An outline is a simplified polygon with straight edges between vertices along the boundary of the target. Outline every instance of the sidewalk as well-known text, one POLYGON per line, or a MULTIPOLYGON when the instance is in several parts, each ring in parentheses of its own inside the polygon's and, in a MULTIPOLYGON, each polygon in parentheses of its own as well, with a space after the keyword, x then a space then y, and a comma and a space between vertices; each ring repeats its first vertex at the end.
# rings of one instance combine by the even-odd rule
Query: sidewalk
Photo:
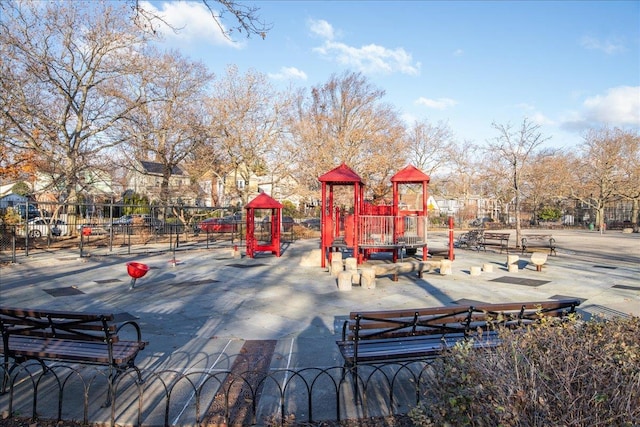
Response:
MULTIPOLYGON (((154 251, 134 257, 125 254, 79 257, 77 252, 50 253, 19 259, 17 264, 2 265, 0 276, 0 298, 5 306, 87 311, 106 311, 137 320, 149 345, 139 356, 137 365, 146 372, 173 370, 182 373, 199 370, 210 373, 230 369, 248 341, 275 341, 269 364, 270 370, 341 367, 342 361, 335 342, 339 337, 342 320, 352 311, 438 306, 472 302, 492 303, 577 298, 583 301, 579 309, 585 318, 595 315, 612 316, 640 315, 640 235, 611 231, 601 235, 597 232, 553 230, 557 244, 557 256, 550 256, 540 273, 529 262, 530 254, 520 255, 520 271, 509 273, 505 265, 506 253, 456 249, 452 275, 440 275, 437 270, 418 278, 416 274, 403 274, 396 283, 389 276, 377 277, 375 290, 355 286, 348 292, 338 291, 335 278, 319 266, 303 266, 300 261, 319 247, 319 239, 297 241, 288 246, 280 258, 264 254, 254 259, 234 258, 228 248, 177 252, 175 262, 171 252, 154 251), (134 260, 148 264, 151 270, 130 289, 125 263, 134 260), (471 277, 470 269, 485 264, 493 265, 493 271, 471 277)), ((184 389, 171 399, 172 422, 189 426, 194 420, 193 396, 184 389)), ((447 253, 447 232, 430 233, 429 249, 436 257, 447 253)), ((145 411, 144 425, 162 424, 164 407, 161 403, 156 411, 145 411)), ((107 422, 110 411, 91 407, 91 421, 107 422)), ((118 418, 124 423, 134 422, 135 408, 125 408, 118 418)), ((42 416, 56 409, 57 402, 47 402, 41 398, 39 410, 42 416)), ((82 419, 81 409, 65 407, 65 417, 82 419)), ((31 412, 28 399, 19 410, 22 414, 31 412)), ((0 412, 7 407, 6 395, 0 397, 0 412)), ((381 256, 370 263, 388 263, 388 259, 381 256)), ((260 404, 274 404, 264 395, 260 404)), ((216 390, 208 390, 212 400, 216 390)), ((515 231, 511 230, 513 247, 515 231)))

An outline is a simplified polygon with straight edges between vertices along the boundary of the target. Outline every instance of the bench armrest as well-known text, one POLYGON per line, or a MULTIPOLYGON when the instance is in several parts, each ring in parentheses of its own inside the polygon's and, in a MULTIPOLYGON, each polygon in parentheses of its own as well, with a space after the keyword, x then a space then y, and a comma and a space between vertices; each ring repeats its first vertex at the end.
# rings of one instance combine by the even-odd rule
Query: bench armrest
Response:
POLYGON ((116 334, 120 334, 119 333, 123 327, 128 326, 132 326, 135 330, 137 338, 137 342, 142 342, 141 331, 140 327, 139 326, 135 321, 130 320, 124 322, 118 326, 116 330, 116 334))
POLYGON ((343 342, 346 341, 346 333, 348 326, 349 321, 347 320, 346 319, 343 323, 342 330, 342 340, 343 342))

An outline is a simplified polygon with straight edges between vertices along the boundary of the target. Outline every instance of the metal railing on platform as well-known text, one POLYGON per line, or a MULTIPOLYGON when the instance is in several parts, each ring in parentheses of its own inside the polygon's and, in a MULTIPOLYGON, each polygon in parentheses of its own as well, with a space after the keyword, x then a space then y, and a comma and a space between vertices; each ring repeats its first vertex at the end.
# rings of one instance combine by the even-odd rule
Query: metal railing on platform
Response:
POLYGON ((427 218, 420 216, 390 216, 368 215, 361 215, 358 226, 358 235, 359 239, 358 244, 361 247, 416 247, 425 245, 427 241, 427 218))

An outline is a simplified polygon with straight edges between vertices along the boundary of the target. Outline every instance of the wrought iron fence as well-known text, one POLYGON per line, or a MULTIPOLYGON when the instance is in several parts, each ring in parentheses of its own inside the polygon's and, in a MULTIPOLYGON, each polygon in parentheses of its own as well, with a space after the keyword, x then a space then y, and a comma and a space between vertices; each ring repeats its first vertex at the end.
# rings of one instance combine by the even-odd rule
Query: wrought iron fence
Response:
POLYGON ((142 370, 143 382, 139 384, 135 372, 121 375, 112 386, 110 404, 105 404, 110 387, 107 370, 79 365, 51 364, 44 369, 40 364, 31 362, 3 372, 5 393, 0 396, 0 412, 14 416, 59 420, 72 420, 101 425, 166 425, 292 425, 301 423, 338 422, 342 420, 381 417, 404 414, 421 401, 426 392, 422 380, 430 371, 430 361, 403 362, 358 367, 358 390, 354 390, 353 372, 342 367, 290 369, 280 369, 263 372, 252 371, 238 372, 227 370, 142 370))

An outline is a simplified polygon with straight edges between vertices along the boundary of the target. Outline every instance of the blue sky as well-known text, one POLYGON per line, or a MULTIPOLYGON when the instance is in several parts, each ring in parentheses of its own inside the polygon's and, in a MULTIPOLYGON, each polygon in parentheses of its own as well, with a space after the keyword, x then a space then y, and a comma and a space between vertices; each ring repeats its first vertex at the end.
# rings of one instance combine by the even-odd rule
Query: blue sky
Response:
POLYGON ((377 87, 387 92, 383 101, 393 105, 408 123, 425 119, 432 123, 446 122, 459 140, 481 144, 497 135, 491 123, 519 125, 525 117, 541 125, 542 134, 552 139, 546 145, 556 147, 570 147, 580 143, 585 128, 606 124, 639 130, 640 126, 640 1, 264 1, 244 2, 258 7, 261 18, 273 26, 266 39, 238 37, 233 41, 222 38, 201 2, 152 2, 154 7, 181 30, 177 34, 166 30, 164 45, 203 62, 217 75, 223 75, 228 64, 235 64, 243 71, 253 69, 269 76, 275 87, 301 86, 309 88, 327 81, 332 74, 340 74, 345 70, 362 72, 377 87))

